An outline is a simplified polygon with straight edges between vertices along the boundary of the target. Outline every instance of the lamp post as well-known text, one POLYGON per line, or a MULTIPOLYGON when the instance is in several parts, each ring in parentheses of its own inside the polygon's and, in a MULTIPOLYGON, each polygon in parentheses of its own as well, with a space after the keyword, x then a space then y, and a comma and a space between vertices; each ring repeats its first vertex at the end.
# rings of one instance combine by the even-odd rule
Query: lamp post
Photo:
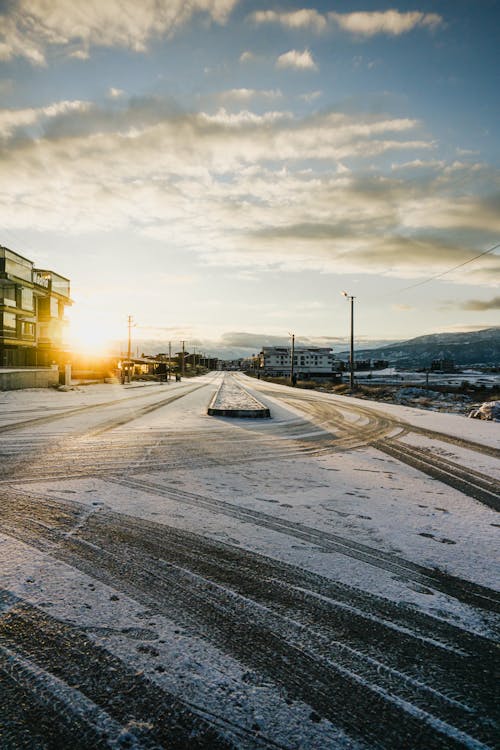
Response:
POLYGON ((355 296, 349 295, 346 291, 342 291, 343 296, 350 300, 350 391, 352 392, 354 389, 354 302, 355 296))
POLYGON ((291 339, 291 356, 290 377, 290 381, 292 386, 294 386, 295 385, 294 380, 294 366, 295 344, 295 334, 290 333, 291 339))
POLYGON ((182 354, 181 373, 181 377, 185 377, 185 340, 181 340, 182 348, 182 354))
POLYGON ((133 317, 129 314, 127 319, 128 331, 128 335, 127 358, 127 382, 130 383, 131 381, 131 374, 130 370, 131 366, 131 329, 133 325, 133 317))

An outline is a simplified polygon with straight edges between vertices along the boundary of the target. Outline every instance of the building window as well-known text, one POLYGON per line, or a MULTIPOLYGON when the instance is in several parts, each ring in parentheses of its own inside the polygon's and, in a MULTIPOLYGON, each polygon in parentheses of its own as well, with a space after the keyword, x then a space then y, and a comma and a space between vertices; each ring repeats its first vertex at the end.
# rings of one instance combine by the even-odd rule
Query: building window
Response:
POLYGON ((5 260, 5 273, 20 279, 31 282, 32 278, 32 265, 30 262, 18 257, 16 260, 6 255, 5 260))
POLYGON ((50 297, 50 317, 55 317, 55 318, 59 317, 59 306, 57 298, 53 297, 50 297))
POLYGON ((3 326, 2 326, 4 330, 12 331, 16 332, 16 318, 15 314, 9 313, 3 313, 3 326))
POLYGON ((22 325, 22 335, 25 336, 33 337, 35 333, 35 324, 31 322, 23 322, 22 325))
POLYGON ((53 291, 65 297, 69 297, 70 293, 70 285, 68 280, 52 272, 51 275, 51 287, 53 291))
POLYGON ((21 305, 22 309, 31 311, 34 309, 33 294, 32 290, 28 288, 22 288, 21 299, 21 305))
POLYGON ((0 286, 0 305, 5 306, 16 307, 16 291, 15 286, 0 286))

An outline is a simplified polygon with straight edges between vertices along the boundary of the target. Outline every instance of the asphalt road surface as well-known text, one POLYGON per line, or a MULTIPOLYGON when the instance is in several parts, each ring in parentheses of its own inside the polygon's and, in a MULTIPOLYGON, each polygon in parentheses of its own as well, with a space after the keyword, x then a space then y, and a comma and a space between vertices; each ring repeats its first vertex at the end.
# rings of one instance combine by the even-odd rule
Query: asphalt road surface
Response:
POLYGON ((498 661, 497 632, 500 597, 489 572, 476 576, 484 549, 472 550, 470 520, 498 528, 499 486, 491 469, 496 454, 492 443, 411 425, 395 413, 352 400, 245 380, 246 386, 272 410, 272 420, 234 420, 209 417, 205 412, 221 376, 215 374, 177 384, 114 389, 86 403, 33 401, 0 414, 0 748, 295 748, 321 750, 492 748, 498 746, 498 661), (457 537, 438 535, 440 522, 457 537))

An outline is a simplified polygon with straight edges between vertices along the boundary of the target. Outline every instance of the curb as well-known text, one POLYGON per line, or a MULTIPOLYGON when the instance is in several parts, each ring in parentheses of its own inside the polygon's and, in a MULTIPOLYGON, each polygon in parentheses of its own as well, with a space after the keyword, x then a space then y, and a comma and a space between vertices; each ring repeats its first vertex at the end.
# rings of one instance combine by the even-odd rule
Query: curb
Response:
POLYGON ((206 414, 213 416, 221 416, 241 418, 270 418, 270 412, 269 408, 264 407, 256 409, 228 409, 213 407, 209 407, 206 414))

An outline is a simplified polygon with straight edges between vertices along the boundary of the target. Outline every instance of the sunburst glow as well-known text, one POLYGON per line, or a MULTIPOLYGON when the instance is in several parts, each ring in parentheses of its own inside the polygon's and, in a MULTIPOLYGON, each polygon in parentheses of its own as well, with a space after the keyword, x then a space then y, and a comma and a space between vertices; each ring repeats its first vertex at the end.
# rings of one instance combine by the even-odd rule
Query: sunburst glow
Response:
POLYGON ((113 331, 111 326, 103 319, 102 314, 94 313, 90 315, 87 311, 84 315, 74 309, 68 312, 69 326, 67 337, 70 348, 75 352, 96 355, 102 355, 111 353, 114 348, 112 340, 116 340, 116 332, 113 331))

